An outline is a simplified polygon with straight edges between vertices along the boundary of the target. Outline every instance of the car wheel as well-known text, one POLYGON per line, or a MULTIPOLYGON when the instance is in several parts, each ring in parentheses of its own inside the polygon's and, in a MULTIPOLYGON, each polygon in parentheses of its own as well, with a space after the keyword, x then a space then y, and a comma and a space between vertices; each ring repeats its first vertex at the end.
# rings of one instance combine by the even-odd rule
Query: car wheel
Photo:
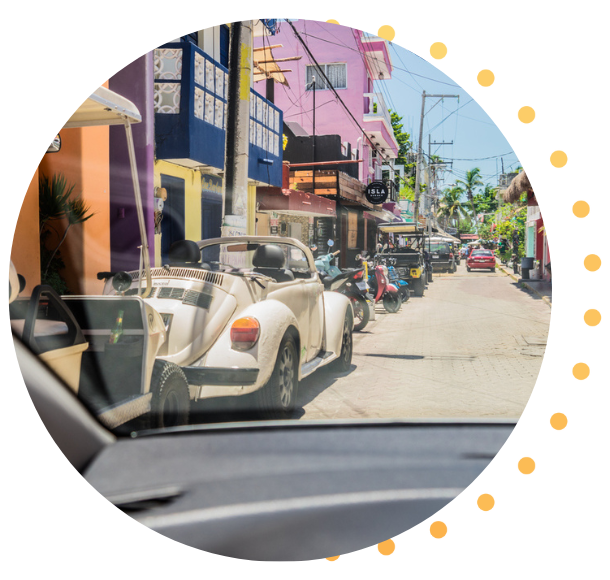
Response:
POLYGON ((183 371, 178 365, 167 361, 157 360, 154 365, 151 380, 151 390, 152 394, 151 409, 148 419, 148 428, 165 428, 188 424, 190 408, 190 399, 188 383, 183 371))
POLYGON ((368 302, 361 296, 351 294, 348 296, 351 302, 354 315, 354 330, 359 331, 363 330, 369 322, 370 314, 368 302))
POLYGON ((415 296, 419 297, 423 297, 424 296, 425 288, 425 283, 422 276, 414 282, 414 292, 415 296))
POLYGON ((290 335, 285 335, 281 342, 273 372, 269 380, 257 393, 257 401, 260 411, 266 416, 272 418, 289 418, 295 406, 298 388, 297 359, 297 351, 294 340, 290 335))
POLYGON ((337 372, 343 373, 349 371, 351 366, 353 351, 353 339, 351 327, 351 322, 348 317, 346 317, 343 330, 341 352, 339 358, 332 362, 332 369, 337 372))
POLYGON ((494 273, 496 272, 496 268, 495 267, 490 270, 494 273))
POLYGON ((467 266, 467 271, 470 272, 471 272, 471 268, 467 266))

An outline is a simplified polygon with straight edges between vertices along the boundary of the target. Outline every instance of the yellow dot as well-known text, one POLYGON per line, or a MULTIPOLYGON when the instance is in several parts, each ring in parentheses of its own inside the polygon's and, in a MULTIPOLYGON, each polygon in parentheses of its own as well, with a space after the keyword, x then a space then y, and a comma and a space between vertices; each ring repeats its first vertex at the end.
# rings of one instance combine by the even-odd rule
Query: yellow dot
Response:
POLYGON ((551 164, 555 167, 560 168, 564 167, 567 164, 568 158, 566 153, 558 150, 552 153, 550 157, 551 164))
MULTIPOLYGON (((327 23, 331 23, 334 24, 339 25, 339 22, 336 20, 332 19, 326 21, 327 23)), ((336 558, 332 558, 335 559, 339 557, 334 557, 336 558)))
POLYGON ((440 59, 444 58, 447 54, 447 48, 445 44, 441 42, 436 42, 430 46, 430 53, 432 57, 436 59, 440 59))
POLYGON ((573 376, 579 380, 583 380, 587 379, 590 373, 590 370, 587 364, 583 363, 577 363, 573 368, 573 376))
POLYGON ((437 521, 432 523, 430 527, 430 532, 433 537, 439 539, 445 536, 447 532, 447 528, 446 524, 441 521, 437 521))
POLYGON ((334 556, 332 557, 327 557, 326 559, 330 561, 334 561, 338 560, 340 556, 334 556))
POLYGON ((590 271, 597 271, 601 266, 601 259, 596 254, 591 254, 586 257, 584 261, 585 268, 590 271))
POLYGON ((585 201, 581 201, 576 202, 573 206, 573 212, 576 217, 583 218, 589 214, 590 208, 589 204, 585 201))
POLYGON ((521 122, 526 123, 531 123, 535 118, 535 112, 533 108, 528 106, 523 106, 518 112, 518 117, 521 122))
POLYGON ((483 511, 489 511, 494 507, 495 503, 494 498, 488 494, 484 494, 478 497, 477 503, 478 507, 483 511))
POLYGON ((550 422, 552 427, 557 430, 561 430, 565 428, 568 422, 567 418, 564 414, 560 413, 556 413, 551 417, 550 422))
POLYGON ((392 26, 388 25, 383 25, 385 26, 380 27, 378 31, 378 35, 379 37, 391 42, 394 39, 395 35, 395 31, 392 26))
POLYGON ((477 77, 478 82, 482 86, 487 87, 491 86, 494 82, 495 78, 493 72, 489 70, 485 69, 485 70, 480 71, 477 77))
POLYGON ((591 309, 585 312, 584 319, 585 323, 590 326, 597 326, 601 321, 601 313, 595 309, 591 309))
POLYGON ((535 468, 535 464, 534 460, 528 457, 524 457, 519 461, 518 466, 519 471, 524 474, 531 474, 535 468))
POLYGON ((378 550, 382 555, 386 556, 390 555, 394 552, 395 548, 395 543, 390 539, 385 541, 378 544, 378 550))

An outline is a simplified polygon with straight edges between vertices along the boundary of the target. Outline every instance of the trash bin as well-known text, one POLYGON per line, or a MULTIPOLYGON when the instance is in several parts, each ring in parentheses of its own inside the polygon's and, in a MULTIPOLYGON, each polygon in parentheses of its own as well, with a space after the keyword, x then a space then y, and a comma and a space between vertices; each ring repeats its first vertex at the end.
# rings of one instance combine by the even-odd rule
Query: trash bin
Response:
POLYGON ((521 275, 522 279, 529 280, 530 278, 530 272, 534 267, 534 257, 523 257, 521 260, 521 275))

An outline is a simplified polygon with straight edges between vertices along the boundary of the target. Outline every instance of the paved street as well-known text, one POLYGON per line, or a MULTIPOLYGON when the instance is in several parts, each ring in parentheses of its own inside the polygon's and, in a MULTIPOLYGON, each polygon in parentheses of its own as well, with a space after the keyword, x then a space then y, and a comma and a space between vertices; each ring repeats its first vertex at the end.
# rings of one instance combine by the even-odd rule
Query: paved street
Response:
POLYGON ((301 383, 299 397, 300 417, 304 419, 452 417, 492 417, 515 418, 521 414, 533 389, 542 360, 551 313, 550 307, 537 296, 520 288, 514 280, 500 272, 467 272, 463 261, 456 274, 436 275, 423 298, 412 297, 398 314, 387 314, 381 307, 377 309, 377 319, 361 333, 354 333, 354 355, 351 373, 339 377, 326 373, 315 373, 301 383))

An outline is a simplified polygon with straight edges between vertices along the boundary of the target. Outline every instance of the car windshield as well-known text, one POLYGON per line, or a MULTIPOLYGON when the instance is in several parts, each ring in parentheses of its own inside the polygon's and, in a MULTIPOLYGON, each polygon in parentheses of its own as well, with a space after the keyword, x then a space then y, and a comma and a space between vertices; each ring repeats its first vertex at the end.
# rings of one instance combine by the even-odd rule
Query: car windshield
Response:
POLYGON ((433 252, 434 253, 450 253, 451 251, 449 244, 444 242, 432 242, 428 245, 430 246, 426 245, 427 249, 429 246, 429 251, 433 252))
MULTIPOLYGON (((310 25, 323 42, 313 40, 306 20, 292 23, 321 67, 322 80, 308 58, 300 60, 301 44, 286 21, 269 37, 260 24, 241 27, 249 42, 241 54, 253 76, 245 91, 230 91, 241 73, 229 56, 231 28, 222 25, 160 44, 85 95, 70 95, 71 102, 81 102, 33 173, 17 223, 12 251, 10 319, 13 333, 46 363, 102 424, 117 434, 242 422, 513 419, 521 416, 540 369, 550 318, 551 277, 549 244, 533 192, 508 202, 497 194, 499 185, 518 179, 518 172, 497 176, 495 152, 503 150, 504 137, 474 101, 468 109, 486 122, 485 139, 476 140, 477 151, 452 149, 454 175, 470 180, 467 188, 439 161, 434 171, 411 153, 398 156, 395 140, 411 151, 418 149, 406 131, 422 107, 400 97, 404 87, 393 74, 390 46, 403 66, 423 72, 427 126, 436 127, 466 93, 459 86, 436 108, 435 68, 407 50, 342 26, 320 22, 310 25), (358 58, 364 42, 383 61, 373 80, 392 91, 397 110, 373 91, 371 62, 358 58), (492 261, 466 259, 458 247, 472 242, 495 249, 503 239, 504 252, 492 261), (289 91, 261 82, 270 70, 269 42, 282 66, 272 77, 289 91), (374 127, 391 116, 397 137, 374 127), (318 127, 311 124, 312 98, 321 108, 318 127), (410 120, 402 131, 394 116, 410 120), (354 114, 347 124, 344 105, 354 114), (422 177, 416 196, 415 175, 422 177)), ((460 116, 459 131, 476 134, 477 125, 460 116)), ((502 159, 516 171, 521 162, 513 152, 502 159)), ((472 257, 493 257, 492 250, 478 248, 472 257)))

